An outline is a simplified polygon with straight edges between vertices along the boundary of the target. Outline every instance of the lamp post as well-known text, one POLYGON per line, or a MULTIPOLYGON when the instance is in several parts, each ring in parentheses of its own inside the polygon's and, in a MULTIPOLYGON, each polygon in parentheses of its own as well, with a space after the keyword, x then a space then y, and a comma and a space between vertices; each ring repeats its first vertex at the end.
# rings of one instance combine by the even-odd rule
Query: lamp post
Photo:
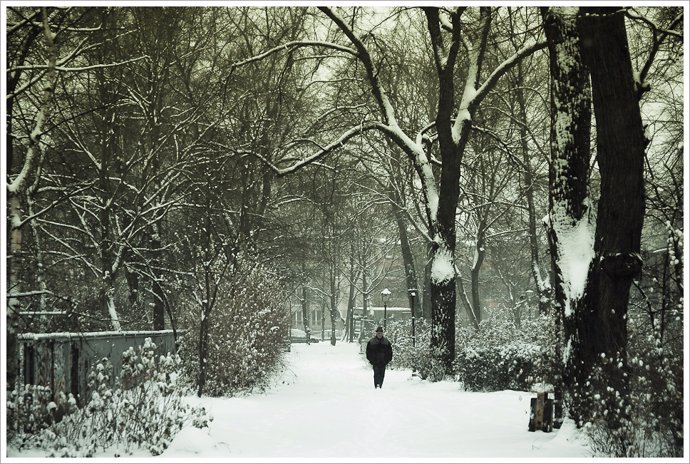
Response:
POLYGON ((384 307, 383 326, 384 330, 386 329, 387 311, 387 304, 389 300, 391 293, 387 288, 384 288, 381 292, 381 296, 384 307))
POLYGON ((409 288, 408 291, 410 298, 411 305, 412 327, 412 346, 414 347, 416 346, 415 325, 414 300, 417 294, 417 289, 413 288, 409 288))

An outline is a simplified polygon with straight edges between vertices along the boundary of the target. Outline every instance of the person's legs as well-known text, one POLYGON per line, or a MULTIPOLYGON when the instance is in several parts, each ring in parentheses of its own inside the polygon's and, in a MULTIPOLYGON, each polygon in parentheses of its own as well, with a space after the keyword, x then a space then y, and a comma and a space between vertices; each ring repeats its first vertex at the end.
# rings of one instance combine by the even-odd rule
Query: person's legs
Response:
POLYGON ((385 370, 385 365, 384 367, 378 366, 374 366, 374 381, 375 387, 379 387, 382 386, 385 370))

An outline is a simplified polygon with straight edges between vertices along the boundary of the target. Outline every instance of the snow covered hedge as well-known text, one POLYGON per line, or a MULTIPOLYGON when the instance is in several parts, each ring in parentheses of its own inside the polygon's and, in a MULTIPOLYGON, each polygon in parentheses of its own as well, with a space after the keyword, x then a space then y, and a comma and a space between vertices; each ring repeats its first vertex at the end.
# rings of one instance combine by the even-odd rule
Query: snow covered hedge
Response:
POLYGON ((454 367, 457 378, 468 390, 478 391, 519 390, 528 391, 532 384, 543 382, 551 384, 553 369, 549 358, 553 358, 554 351, 551 337, 554 332, 552 323, 547 316, 525 321, 518 327, 510 320, 495 317, 482 321, 479 331, 469 328, 460 328, 457 333, 456 357, 454 367))
MULTIPOLYGON (((208 320, 208 351, 206 355, 207 369, 203 393, 213 396, 231 396, 242 391, 266 387, 272 377, 282 366, 283 354, 288 335, 289 313, 281 300, 282 290, 277 277, 263 266, 240 259, 235 268, 219 286, 218 299, 208 320)), ((181 350, 185 376, 190 383, 198 386, 201 318, 198 306, 184 317, 184 327, 188 330, 181 344, 181 350)))
POLYGON ((89 400, 80 410, 72 395, 57 394, 57 401, 51 401, 53 396, 48 387, 26 385, 21 392, 12 391, 7 402, 8 445, 20 449, 43 449, 48 457, 92 457, 109 453, 118 457, 121 453, 130 454, 136 448, 146 449, 153 455, 159 455, 165 450, 178 431, 188 424, 201 428, 207 426, 210 419, 203 409, 189 406, 183 398, 186 392, 177 381, 179 364, 179 358, 170 354, 155 356, 156 345, 148 337, 142 347, 128 349, 123 355, 121 375, 117 380, 112 378, 112 366, 107 358, 103 358, 89 374, 89 400))

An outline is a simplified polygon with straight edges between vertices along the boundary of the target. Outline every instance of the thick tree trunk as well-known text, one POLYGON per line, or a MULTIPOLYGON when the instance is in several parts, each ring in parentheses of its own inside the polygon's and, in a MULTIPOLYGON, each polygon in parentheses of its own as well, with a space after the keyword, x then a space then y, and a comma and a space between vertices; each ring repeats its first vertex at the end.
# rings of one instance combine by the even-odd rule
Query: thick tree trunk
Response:
POLYGON ((590 155, 589 147, 591 114, 589 81, 587 72, 582 62, 579 38, 576 28, 576 10, 569 8, 542 8, 544 27, 549 46, 551 85, 551 158, 549 174, 549 242, 554 280, 554 303, 557 338, 555 358, 556 367, 554 379, 555 393, 555 423, 562 423, 563 409, 563 389, 574 393, 577 388, 577 379, 573 372, 578 363, 577 352, 573 347, 578 344, 576 326, 577 318, 581 310, 581 300, 584 290, 583 269, 572 269, 567 263, 574 261, 586 264, 593 252, 586 238, 591 235, 590 228, 587 184, 590 155), (574 244, 575 237, 586 240, 574 244), (565 354, 560 351, 563 345, 567 346, 565 354))
POLYGON ((644 214, 644 133, 634 81, 622 7, 583 8, 578 24, 583 46, 583 56, 590 69, 597 131, 597 152, 601 178, 601 189, 598 210, 595 246, 596 257, 590 273, 587 309, 578 327, 581 343, 577 348, 582 367, 578 380, 582 383, 603 358, 609 359, 602 366, 604 374, 602 383, 596 386, 605 404, 603 409, 608 411, 607 421, 610 429, 616 430, 625 425, 629 416, 629 404, 627 350, 627 312, 631 282, 641 271, 640 243, 644 214))

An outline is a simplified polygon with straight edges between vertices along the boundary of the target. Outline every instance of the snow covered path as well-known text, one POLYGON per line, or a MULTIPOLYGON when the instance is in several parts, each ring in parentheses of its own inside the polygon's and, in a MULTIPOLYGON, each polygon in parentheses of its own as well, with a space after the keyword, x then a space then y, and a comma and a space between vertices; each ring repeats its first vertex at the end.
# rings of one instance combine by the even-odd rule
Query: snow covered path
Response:
POLYGON ((462 392, 456 382, 425 382, 411 376, 411 371, 387 370, 383 390, 374 390, 372 372, 356 344, 339 343, 334 347, 327 342, 309 345, 293 345, 288 357, 290 370, 272 391, 240 398, 205 398, 195 400, 207 406, 214 419, 209 429, 200 430, 190 427, 180 432, 161 458, 286 458, 290 459, 309 458, 352 459, 380 457, 399 462, 401 458, 415 459, 428 458, 583 458, 592 457, 570 421, 554 433, 527 432, 530 393, 510 391, 490 393, 462 392))

